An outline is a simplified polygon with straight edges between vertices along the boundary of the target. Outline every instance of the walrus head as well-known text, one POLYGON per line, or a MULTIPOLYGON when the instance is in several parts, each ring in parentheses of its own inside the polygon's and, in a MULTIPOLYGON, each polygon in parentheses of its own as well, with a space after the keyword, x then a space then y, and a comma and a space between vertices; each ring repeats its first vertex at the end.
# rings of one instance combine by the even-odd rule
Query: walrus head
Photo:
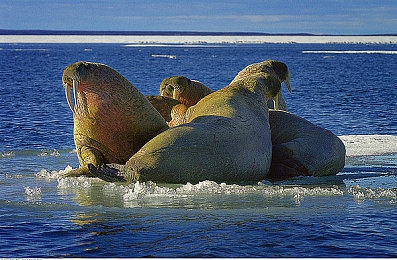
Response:
POLYGON ((62 83, 65 89, 65 93, 68 104, 73 113, 76 113, 75 107, 77 106, 78 98, 78 91, 80 82, 87 80, 88 74, 92 74, 93 69, 98 67, 99 64, 95 63, 85 62, 76 62, 66 68, 63 72, 62 79, 62 83), (73 88, 73 93, 74 105, 72 104, 72 100, 70 92, 73 88))
MULTIPOLYGON (((252 64, 248 66, 238 73, 238 75, 232 80, 234 81, 246 76, 261 72, 267 73, 278 79, 282 83, 284 82, 289 92, 292 92, 289 80, 290 80, 290 74, 288 68, 285 63, 274 60, 265 60, 265 61, 257 63, 252 64)), ((281 91, 273 98, 274 102, 274 108, 278 110, 279 98, 281 91)))
POLYGON ((103 64, 90 62, 85 62, 81 61, 70 65, 63 71, 62 79, 62 83, 65 89, 65 93, 68 104, 70 108, 75 115, 76 111, 76 108, 78 105, 79 100, 78 95, 81 84, 96 86, 97 89, 100 86, 109 86, 109 84, 102 84, 108 81, 113 83, 113 85, 119 83, 123 84, 122 80, 127 81, 119 73, 115 71, 111 68, 103 64), (73 92, 74 106, 73 104, 70 92, 73 88, 73 92), (105 75, 111 75, 107 77, 105 75))
POLYGON ((191 80, 183 76, 174 76, 166 78, 161 82, 160 87, 160 95, 163 96, 169 97, 177 100, 179 99, 179 95, 185 91, 192 83, 191 80))

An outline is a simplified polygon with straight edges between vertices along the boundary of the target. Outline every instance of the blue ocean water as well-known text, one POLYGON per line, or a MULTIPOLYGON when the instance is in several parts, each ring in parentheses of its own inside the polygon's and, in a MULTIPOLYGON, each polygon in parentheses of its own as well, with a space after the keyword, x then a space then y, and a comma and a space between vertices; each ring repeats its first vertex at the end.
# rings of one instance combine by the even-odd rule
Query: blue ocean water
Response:
POLYGON ((68 65, 80 60, 104 63, 117 70, 145 95, 157 94, 159 85, 163 78, 175 75, 183 75, 200 81, 215 90, 225 87, 243 67, 269 58, 285 62, 290 69, 292 93, 282 90, 290 111, 341 136, 352 135, 397 135, 397 46, 390 44, 253 44, 138 45, 108 44, 0 44, 0 230, 0 257, 268 257, 397 257, 397 157, 396 153, 368 154, 348 157, 345 169, 336 176, 320 178, 302 177, 282 182, 271 183, 265 182, 251 186, 228 185, 205 181, 195 185, 188 184, 174 185, 151 183, 139 183, 126 186, 110 184, 96 179, 83 178, 61 178, 60 174, 69 165, 74 168, 79 165, 74 151, 72 114, 66 102, 61 81, 62 70, 68 65))

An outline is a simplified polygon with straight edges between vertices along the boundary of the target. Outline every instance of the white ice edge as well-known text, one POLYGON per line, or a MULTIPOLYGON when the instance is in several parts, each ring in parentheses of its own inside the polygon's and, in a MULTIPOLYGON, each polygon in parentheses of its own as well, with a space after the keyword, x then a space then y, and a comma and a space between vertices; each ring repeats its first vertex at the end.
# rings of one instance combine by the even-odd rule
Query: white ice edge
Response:
POLYGON ((133 35, 125 36, 103 35, 0 35, 0 43, 118 43, 131 44, 154 43, 182 44, 191 43, 243 43, 247 44, 262 43, 368 43, 391 44, 397 44, 397 36, 304 36, 288 35, 278 36, 274 35, 262 36, 199 36, 170 36, 148 35, 133 35))
POLYGON ((343 142, 346 148, 346 156, 360 156, 371 155, 392 154, 397 153, 397 135, 344 135, 339 137, 343 142))

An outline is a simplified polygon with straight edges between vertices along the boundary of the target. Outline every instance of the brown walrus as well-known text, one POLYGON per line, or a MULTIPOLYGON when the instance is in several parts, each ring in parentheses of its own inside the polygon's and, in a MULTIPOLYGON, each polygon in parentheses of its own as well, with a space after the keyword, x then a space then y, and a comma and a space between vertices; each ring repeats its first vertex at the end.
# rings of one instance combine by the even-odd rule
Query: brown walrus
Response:
POLYGON ((202 83, 198 81, 194 80, 190 80, 189 78, 182 76, 173 76, 164 79, 161 83, 159 88, 161 96, 169 97, 177 100, 188 108, 194 105, 199 101, 205 96, 213 92, 213 91, 202 83))
POLYGON ((212 180, 218 182, 234 182, 257 181, 265 178, 270 166, 272 148, 267 103, 270 98, 277 96, 281 89, 280 81, 269 73, 260 72, 234 81, 226 87, 204 97, 195 105, 188 109, 189 118, 187 123, 169 129, 157 135, 147 143, 123 165, 103 165, 99 167, 89 164, 89 170, 96 176, 108 181, 118 181, 122 180, 131 181, 137 180, 142 181, 150 180, 159 182, 176 183, 196 182, 204 180, 212 180))
MULTIPOLYGON (((213 92, 212 90, 203 84, 197 81, 192 81, 186 77, 182 76, 173 76, 163 80, 160 86, 160 95, 163 96, 177 99, 182 103, 172 107, 169 114, 163 115, 166 119, 169 126, 173 127, 187 122, 188 118, 185 113, 190 106, 194 105, 205 96, 213 92)), ((289 81, 290 75, 288 68, 284 63, 274 60, 265 60, 265 61, 249 65, 239 72, 233 80, 237 80, 246 76, 259 72, 263 72, 268 73, 277 78, 280 82, 284 82, 289 92, 291 92, 291 89, 289 81)), ((278 110, 279 109, 287 111, 287 107, 280 91, 280 93, 276 97, 269 100, 267 104, 269 108, 274 108, 276 105, 278 110)), ((155 108, 165 110, 161 107, 155 108)), ((168 107, 165 103, 164 107, 168 107)))
POLYGON ((74 124, 74 139, 78 158, 81 167, 68 173, 69 176, 76 176, 89 173, 87 165, 92 164, 97 166, 106 163, 124 163, 146 143, 155 136, 168 128, 165 120, 143 95, 126 79, 120 74, 111 68, 103 64, 87 62, 77 62, 67 67, 63 72, 62 80, 65 88, 68 104, 73 112, 74 124), (73 89, 75 104, 73 107, 70 95, 70 89, 73 89))

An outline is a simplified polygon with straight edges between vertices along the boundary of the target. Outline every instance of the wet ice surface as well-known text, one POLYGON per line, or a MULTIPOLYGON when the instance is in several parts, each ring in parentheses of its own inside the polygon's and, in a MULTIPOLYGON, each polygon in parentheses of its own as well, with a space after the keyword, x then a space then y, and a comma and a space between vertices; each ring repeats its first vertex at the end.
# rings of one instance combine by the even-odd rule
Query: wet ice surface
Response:
POLYGON ((108 183, 96 178, 78 177, 67 177, 63 176, 74 167, 68 166, 60 170, 56 168, 73 158, 76 162, 75 151, 43 151, 33 154, 3 154, 11 164, 14 159, 20 162, 21 167, 35 164, 37 168, 48 163, 54 166, 52 170, 43 168, 37 171, 31 170, 31 174, 21 173, 5 174, 4 184, 8 183, 3 190, 4 196, 13 200, 40 201, 56 202, 60 200, 70 199, 69 203, 76 203, 80 205, 98 205, 122 207, 128 208, 133 207, 206 207, 206 203, 210 203, 210 207, 250 207, 250 203, 256 206, 282 201, 299 205, 304 198, 311 197, 339 197, 344 196, 359 201, 367 199, 374 200, 385 200, 392 204, 396 202, 397 182, 397 153, 383 153, 389 151, 394 152, 397 146, 397 136, 384 135, 373 135, 371 136, 341 136, 346 146, 348 155, 345 168, 336 176, 322 177, 298 177, 288 180, 275 182, 261 181, 254 185, 243 185, 218 183, 208 180, 195 184, 190 183, 175 185, 151 182, 123 183, 108 183), (18 193, 24 195, 14 197, 18 193))

